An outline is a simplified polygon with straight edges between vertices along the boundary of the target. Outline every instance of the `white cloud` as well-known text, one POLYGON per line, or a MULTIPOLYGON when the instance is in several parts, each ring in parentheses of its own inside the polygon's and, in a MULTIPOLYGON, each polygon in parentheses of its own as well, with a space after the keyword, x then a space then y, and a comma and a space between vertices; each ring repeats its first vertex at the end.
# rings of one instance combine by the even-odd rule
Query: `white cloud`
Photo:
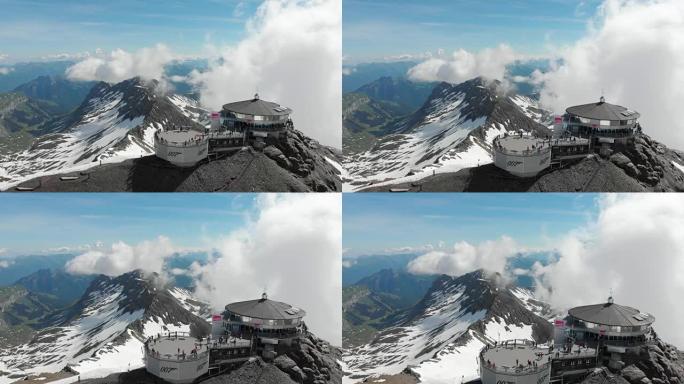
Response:
POLYGON ((12 72, 15 69, 12 67, 0 67, 0 75, 6 75, 12 72))
POLYGON ((176 276, 189 275, 190 273, 188 270, 179 268, 173 268, 170 270, 170 274, 174 276, 176 276))
POLYGON ((536 81, 542 83, 541 101, 559 113, 569 106, 598 101, 602 89, 607 101, 638 110, 642 114, 641 121, 646 133, 670 146, 684 149, 684 121, 677 118, 684 101, 684 52, 684 2, 680 0, 660 0, 644 1, 622 0, 606 0, 600 8, 598 19, 591 23, 585 37, 560 52, 560 61, 547 73, 536 72, 536 81))
POLYGON ((161 273, 166 259, 174 255, 179 250, 165 236, 160 236, 152 241, 144 241, 136 245, 129 245, 123 242, 113 243, 109 249, 97 248, 86 252, 70 260, 65 267, 68 272, 74 274, 104 274, 110 276, 117 276, 133 270, 139 269, 145 272, 154 272, 161 273))
POLYGON ((0 61, 3 61, 8 59, 9 57, 9 55, 7 54, 0 53, 0 61))
POLYGON ((440 51, 437 57, 430 58, 408 70, 408 77, 416 81, 443 81, 451 83, 460 83, 479 76, 489 79, 496 79, 503 80, 506 72, 506 66, 521 58, 509 46, 502 44, 495 48, 487 48, 475 53, 460 49, 456 51, 450 56, 446 56, 440 51))
POLYGON ((233 11, 233 17, 238 18, 243 17, 245 13, 246 3, 245 1, 239 1, 236 5, 233 11))
POLYGON ((85 59, 68 68, 66 72, 67 77, 73 80, 95 80, 116 83, 137 76, 147 80, 153 79, 162 80, 164 73, 164 66, 175 58, 175 55, 171 52, 169 48, 162 44, 158 44, 153 47, 147 48, 143 48, 133 53, 120 49, 114 50, 108 55, 100 54, 85 59))
POLYGON ((92 244, 86 244, 71 246, 66 246, 52 247, 41 251, 43 253, 51 254, 58 253, 79 252, 83 252, 104 247, 104 245, 101 241, 97 241, 92 244))
POLYGON ((218 49, 216 53, 217 59, 211 61, 209 69, 204 72, 194 72, 189 80, 200 89, 201 103, 218 110, 225 102, 250 98, 258 90, 262 98, 278 102, 294 109, 293 119, 298 130, 328 146, 341 147, 341 24, 341 0, 266 0, 258 9, 255 16, 247 21, 247 36, 236 45, 218 49))
MULTIPOLYGON (((196 295, 212 304, 217 311, 230 302, 259 298, 264 288, 272 299, 290 303, 307 311, 306 322, 315 334, 341 346, 341 270, 342 266, 341 197, 336 194, 258 194, 254 217, 248 214, 245 225, 217 239, 206 239, 211 245, 211 258, 207 264, 194 263, 187 270, 173 268, 167 272, 173 276, 185 275, 193 277, 197 283, 196 295)), ((160 237, 134 245, 118 242, 108 248, 102 246, 89 250, 70 260, 65 267, 72 274, 101 274, 116 276, 136 269, 160 273, 165 279, 164 265, 169 258, 190 250, 177 247, 166 237, 160 237)))
POLYGON ((400 254, 415 253, 428 252, 434 250, 434 246, 431 244, 426 244, 421 246, 406 246, 387 248, 381 252, 377 252, 377 254, 392 255, 400 254))
POLYGON ((287 194, 279 195, 261 193, 257 199, 258 214, 242 228, 215 242, 217 257, 204 266, 194 264, 191 268, 197 279, 196 295, 208 301, 218 310, 230 302, 258 298, 265 287, 271 299, 287 302, 308 311, 305 320, 311 330, 319 336, 341 346, 341 248, 341 196, 334 194, 287 194))
MULTIPOLYGON (((433 53, 429 52, 419 53, 420 54, 407 53, 395 55, 386 56, 382 59, 387 62, 401 61, 420 60, 424 60, 429 59, 433 57, 433 53)), ((438 50, 438 55, 442 55, 444 50, 438 50)))
POLYGON ((507 236, 503 236, 498 239, 486 241, 476 245, 463 241, 457 243, 450 249, 441 249, 429 252, 414 259, 408 265, 409 272, 416 274, 445 274, 453 276, 458 276, 479 269, 483 269, 488 272, 497 272, 503 275, 506 271, 507 260, 521 251, 522 249, 513 239, 507 236))
POLYGON ((684 337, 679 328, 679 324, 684 315, 684 309, 681 305, 681 297, 684 290, 684 237, 681 232, 684 227, 684 197, 677 194, 626 194, 605 196, 601 199, 599 216, 582 230, 576 231, 561 240, 557 245, 559 257, 557 262, 544 267, 538 264, 532 269, 538 284, 537 295, 561 310, 575 306, 605 302, 612 288, 616 303, 635 307, 656 316, 655 327, 664 339, 680 347, 684 347, 684 337))
POLYGON ((185 82, 187 79, 187 77, 178 75, 174 75, 170 77, 169 76, 169 80, 173 81, 174 82, 185 82))
MULTIPOLYGON (((13 264, 14 263, 13 260, 4 260, 0 259, 0 269, 7 268, 13 264)), ((0 248, 0 255, 7 253, 7 249, 5 248, 0 248)))
POLYGON ((62 53, 50 54, 42 56, 41 59, 47 61, 71 60, 82 60, 91 57, 91 54, 88 52, 81 52, 79 53, 62 53))

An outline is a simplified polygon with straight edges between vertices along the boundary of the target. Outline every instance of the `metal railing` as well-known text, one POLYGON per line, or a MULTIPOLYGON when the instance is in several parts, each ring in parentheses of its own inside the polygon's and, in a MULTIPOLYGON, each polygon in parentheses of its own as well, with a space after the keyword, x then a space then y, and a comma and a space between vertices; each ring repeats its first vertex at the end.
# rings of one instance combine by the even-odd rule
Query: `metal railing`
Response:
POLYGON ((545 154, 551 151, 550 140, 544 140, 537 142, 539 143, 532 148, 521 150, 515 150, 507 148, 500 143, 500 139, 505 138, 535 138, 528 136, 522 136, 522 137, 507 135, 509 136, 500 136, 494 139, 493 144, 493 148, 497 151, 504 154, 512 155, 531 156, 545 154))
MULTIPOLYGON (((206 135, 198 132, 195 137, 185 141, 180 142, 167 140, 160 136, 160 132, 158 130, 154 135, 155 144, 158 143, 167 147, 172 147, 183 148, 199 146, 203 145, 207 143, 208 139, 206 135)), ((168 132, 175 132, 173 131, 165 131, 168 132)), ((182 132, 181 130, 176 132, 182 132)))
POLYGON ((181 337, 194 338, 187 332, 169 332, 167 333, 158 335, 156 338, 152 337, 148 338, 144 343, 145 357, 161 361, 170 361, 174 362, 183 361, 194 361, 203 359, 207 357, 209 353, 209 344, 200 342, 195 344, 201 350, 204 345, 205 351, 194 353, 191 352, 187 353, 179 353, 173 354, 162 353, 154 349, 154 347, 158 342, 169 341, 174 341, 181 337))
POLYGON ((479 358, 481 367, 496 373, 504 373, 510 375, 526 375, 550 369, 551 365, 551 361, 547 358, 545 361, 543 353, 537 354, 537 359, 530 364, 520 364, 511 366, 499 364, 485 359, 485 353, 492 349, 498 350, 501 349, 508 349, 513 350, 522 346, 529 348, 534 348, 535 343, 529 340, 519 339, 512 339, 496 344, 496 346, 491 345, 487 345, 480 351, 479 358))
POLYGON ((249 339, 233 337, 222 337, 220 338, 214 338, 208 341, 211 348, 251 348, 253 342, 249 339))

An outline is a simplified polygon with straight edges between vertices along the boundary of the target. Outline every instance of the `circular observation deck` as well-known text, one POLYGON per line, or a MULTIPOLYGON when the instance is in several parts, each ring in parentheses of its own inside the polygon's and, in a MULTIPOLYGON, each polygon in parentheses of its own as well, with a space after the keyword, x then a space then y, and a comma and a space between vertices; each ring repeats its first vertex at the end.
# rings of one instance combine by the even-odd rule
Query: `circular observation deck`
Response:
POLYGON ((207 157, 208 151, 208 137, 203 133, 198 131, 187 129, 157 131, 154 136, 154 147, 156 156, 180 167, 192 167, 207 157))
POLYGON ((146 341, 144 346, 145 354, 145 365, 147 372, 166 381, 176 384, 191 383, 208 372, 209 364, 209 347, 205 339, 204 343, 184 332, 173 332, 151 338, 146 341))
POLYGON ((532 384, 548 384, 550 377, 551 359, 546 348, 540 348, 533 342, 529 340, 508 340, 494 346, 484 346, 479 355, 479 359, 481 379, 483 384, 511 383, 532 384))
POLYGON ((551 140, 540 138, 530 135, 521 134, 509 135, 508 134, 494 139, 493 143, 494 157, 494 162, 496 166, 518 177, 531 177, 535 176, 550 165, 551 155, 551 140))

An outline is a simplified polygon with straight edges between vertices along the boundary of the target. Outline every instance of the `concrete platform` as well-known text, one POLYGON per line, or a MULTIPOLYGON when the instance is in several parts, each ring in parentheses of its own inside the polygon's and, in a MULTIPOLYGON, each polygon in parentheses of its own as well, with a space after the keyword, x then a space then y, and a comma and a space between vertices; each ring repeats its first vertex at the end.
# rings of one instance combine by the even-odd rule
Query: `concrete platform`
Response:
POLYGON ((206 341, 202 344, 199 340, 193 337, 185 336, 180 336, 176 337, 172 336, 163 336, 150 342, 148 346, 151 351, 153 348, 155 352, 159 352, 158 358, 167 359, 182 359, 183 352, 185 352, 185 357, 190 358, 190 352, 198 345, 197 352, 198 354, 208 350, 206 341))
POLYGON ((527 135, 520 136, 510 135, 509 136, 497 138, 496 141, 506 152, 521 153, 532 150, 536 150, 540 148, 550 148, 549 140, 548 140, 527 135))
POLYGON ((207 137, 202 133, 197 131, 191 130, 175 130, 171 131, 162 131, 157 133, 158 137, 166 143, 171 144, 184 145, 194 140, 197 142, 203 141, 207 137))
POLYGON ((539 365, 548 362, 548 349, 535 347, 530 344, 523 344, 519 342, 514 346, 511 342, 508 346, 499 346, 491 348, 483 352, 483 359, 486 363, 488 361, 496 365, 497 368, 513 368, 517 366, 528 367, 528 361, 535 362, 539 365))

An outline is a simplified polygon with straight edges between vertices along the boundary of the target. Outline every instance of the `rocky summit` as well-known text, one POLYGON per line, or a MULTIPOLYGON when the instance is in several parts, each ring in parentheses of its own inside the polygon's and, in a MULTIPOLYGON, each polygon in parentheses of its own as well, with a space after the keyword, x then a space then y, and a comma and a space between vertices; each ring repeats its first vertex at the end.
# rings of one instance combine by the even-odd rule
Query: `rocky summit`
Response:
POLYGON ((602 383, 619 384, 680 384, 684 382, 684 354, 673 346, 660 339, 658 339, 656 344, 648 346, 647 351, 633 364, 628 365, 620 370, 612 371, 607 368, 601 368, 592 373, 582 380, 581 384, 598 384, 602 383))

